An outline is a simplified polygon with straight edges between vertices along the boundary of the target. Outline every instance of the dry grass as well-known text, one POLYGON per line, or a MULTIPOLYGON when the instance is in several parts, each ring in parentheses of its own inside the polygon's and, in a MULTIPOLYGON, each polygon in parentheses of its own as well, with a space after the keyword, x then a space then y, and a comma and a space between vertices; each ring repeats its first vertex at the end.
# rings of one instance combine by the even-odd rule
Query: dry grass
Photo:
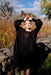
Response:
MULTIPOLYGON (((14 27, 14 20, 18 18, 19 17, 20 19, 19 15, 17 16, 18 15, 13 15, 11 16, 7 15, 5 16, 1 16, 0 19, 0 48, 6 47, 10 47, 14 45, 14 43, 16 36, 16 29, 14 27)), ((41 21, 43 21, 43 25, 38 34, 38 38, 44 37, 42 38, 49 37, 51 36, 51 24, 50 26, 51 22, 51 21, 43 20, 41 21)), ((33 27, 34 25, 33 30, 35 26, 33 22, 32 25, 33 27)), ((8 14, 8 13, 7 12, 7 14, 8 14)), ((24 25, 23 24, 23 26, 24 26, 24 25)))
POLYGON ((49 21, 44 19, 43 21, 42 19, 43 24, 38 34, 38 37, 41 38, 51 37, 51 20, 49 21))

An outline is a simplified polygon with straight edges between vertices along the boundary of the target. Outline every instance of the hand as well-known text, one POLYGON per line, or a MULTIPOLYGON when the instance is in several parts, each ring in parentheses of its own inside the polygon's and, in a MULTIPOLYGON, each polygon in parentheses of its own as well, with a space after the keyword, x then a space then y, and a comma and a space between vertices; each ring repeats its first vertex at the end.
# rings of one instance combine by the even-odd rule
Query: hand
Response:
POLYGON ((31 16, 30 18, 29 16, 28 20, 32 20, 31 16))
POLYGON ((31 16, 27 15, 26 16, 24 19, 24 21, 29 20, 27 19, 31 16))
POLYGON ((24 21, 28 20, 32 20, 32 19, 29 15, 25 15, 27 16, 24 18, 24 21))

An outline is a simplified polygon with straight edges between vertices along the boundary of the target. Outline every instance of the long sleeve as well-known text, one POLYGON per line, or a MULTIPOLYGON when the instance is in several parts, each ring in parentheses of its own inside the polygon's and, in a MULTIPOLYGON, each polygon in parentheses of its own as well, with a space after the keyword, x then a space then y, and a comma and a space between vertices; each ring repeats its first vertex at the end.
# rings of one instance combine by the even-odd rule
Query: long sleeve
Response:
POLYGON ((21 19, 19 20, 14 21, 14 25, 17 31, 20 27, 21 23, 22 22, 25 20, 21 19))
POLYGON ((34 21, 36 26, 36 32, 38 33, 43 23, 42 22, 40 19, 34 20, 36 19, 32 18, 32 21, 34 21))

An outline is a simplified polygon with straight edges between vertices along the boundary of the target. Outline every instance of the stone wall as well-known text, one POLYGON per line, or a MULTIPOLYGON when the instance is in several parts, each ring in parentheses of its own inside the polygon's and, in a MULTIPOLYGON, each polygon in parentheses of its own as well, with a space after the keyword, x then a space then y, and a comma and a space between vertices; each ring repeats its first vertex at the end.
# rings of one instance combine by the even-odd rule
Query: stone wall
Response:
MULTIPOLYGON (((1 48, 0 51, 0 75, 5 75, 3 74, 8 75, 19 75, 19 73, 17 73, 17 67, 15 67, 14 63, 13 65, 14 60, 13 55, 13 47, 11 48, 1 48)), ((48 51, 47 56, 51 51, 51 38, 40 38, 42 39, 38 39, 37 42, 39 47, 41 43, 45 43, 43 44, 47 47, 45 47, 45 51, 48 51)), ((43 45, 42 44, 42 46, 43 46, 43 45)))

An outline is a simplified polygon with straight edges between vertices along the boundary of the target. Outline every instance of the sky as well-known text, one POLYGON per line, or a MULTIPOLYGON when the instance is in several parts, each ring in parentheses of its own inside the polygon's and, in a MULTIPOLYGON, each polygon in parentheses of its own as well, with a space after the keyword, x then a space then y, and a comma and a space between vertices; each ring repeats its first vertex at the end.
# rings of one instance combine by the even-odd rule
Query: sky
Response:
POLYGON ((41 5, 40 0, 0 0, 0 4, 1 2, 4 3, 5 1, 9 1, 10 2, 10 6, 12 6, 15 11, 15 12, 19 14, 21 11, 22 10, 27 13, 32 13, 43 18, 44 17, 46 16, 44 15, 42 15, 41 12, 41 7, 40 3, 41 5))

